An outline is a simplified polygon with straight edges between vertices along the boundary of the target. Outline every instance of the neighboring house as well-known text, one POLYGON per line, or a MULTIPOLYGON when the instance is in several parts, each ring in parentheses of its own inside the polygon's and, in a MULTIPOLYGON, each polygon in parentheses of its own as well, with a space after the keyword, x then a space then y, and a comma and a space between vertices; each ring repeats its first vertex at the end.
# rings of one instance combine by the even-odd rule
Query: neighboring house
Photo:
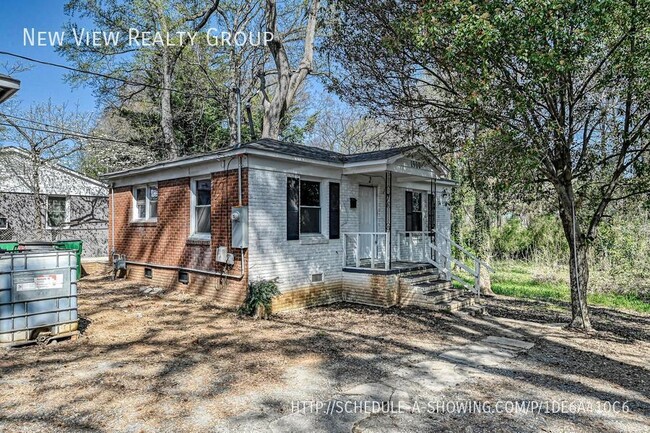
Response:
POLYGON ((20 89, 20 81, 12 78, 8 76, 0 74, 0 103, 1 103, 8 99, 20 89))
POLYGON ((277 278, 281 296, 274 301, 274 311, 344 301, 389 306, 404 302, 404 276, 420 275, 420 280, 449 287, 450 192, 455 183, 447 179, 448 170, 427 148, 416 146, 347 155, 321 149, 267 139, 257 141, 210 153, 162 162, 139 168, 107 174, 104 178, 111 184, 109 238, 111 251, 127 256, 127 278, 171 288, 185 288, 208 296, 227 307, 242 305, 250 281, 277 278), (434 264, 442 270, 435 273, 434 264))
POLYGON ((21 242, 40 240, 50 241, 68 239, 78 239, 83 241, 83 257, 108 257, 107 235, 108 201, 108 191, 106 186, 100 182, 57 164, 46 163, 41 166, 39 185, 35 187, 30 155, 27 151, 13 147, 2 147, 0 151, 0 240, 15 240, 21 242), (42 209, 35 209, 34 190, 40 190, 42 209), (43 234, 37 233, 36 215, 42 222, 43 234))

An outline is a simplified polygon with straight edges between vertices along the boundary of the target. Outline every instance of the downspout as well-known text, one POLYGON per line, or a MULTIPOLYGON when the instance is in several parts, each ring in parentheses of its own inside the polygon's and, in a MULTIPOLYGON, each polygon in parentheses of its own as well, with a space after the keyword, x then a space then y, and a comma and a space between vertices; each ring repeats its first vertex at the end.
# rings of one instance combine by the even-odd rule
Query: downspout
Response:
MULTIPOLYGON (((242 204, 242 156, 238 154, 238 198, 239 206, 243 205, 242 204)), ((229 208, 228 192, 228 181, 229 177, 228 173, 230 164, 236 157, 232 157, 225 165, 226 181, 226 207, 229 208)), ((243 248, 240 249, 241 259, 241 264, 240 275, 236 278, 243 278, 244 274, 244 255, 243 248)), ((228 226, 230 234, 232 230, 232 221, 228 217, 229 224, 228 226)), ((227 235, 227 239, 231 242, 231 234, 227 235)), ((226 276, 233 276, 228 274, 220 274, 226 276)))
POLYGON ((108 253, 112 256, 115 252, 115 209, 114 186, 114 182, 111 182, 110 186, 111 190, 111 250, 113 250, 108 253))
POLYGON ((242 205, 242 155, 239 155, 238 160, 238 204, 240 208, 242 205))
MULTIPOLYGON (((239 154, 238 163, 238 196, 239 206, 241 207, 243 203, 242 194, 242 164, 243 156, 239 154)), ((241 266, 240 272, 243 278, 245 264, 244 249, 242 246, 240 249, 241 261, 240 268, 241 266)), ((248 230, 248 225, 247 228, 248 230)))

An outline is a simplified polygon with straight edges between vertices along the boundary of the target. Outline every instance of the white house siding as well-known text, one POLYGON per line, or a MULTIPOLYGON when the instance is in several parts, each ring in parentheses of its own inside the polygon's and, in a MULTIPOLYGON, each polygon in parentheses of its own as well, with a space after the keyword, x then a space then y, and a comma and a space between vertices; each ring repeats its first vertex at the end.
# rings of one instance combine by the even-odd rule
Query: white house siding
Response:
MULTIPOLYGON (((67 239, 79 239, 83 241, 83 257, 104 257, 108 255, 107 233, 108 227, 108 191, 105 185, 57 165, 46 164, 41 167, 39 187, 44 208, 40 210, 40 217, 44 231, 44 240, 51 241, 67 239), (67 217, 70 223, 58 228, 46 228, 47 196, 66 196, 67 217)), ((36 213, 33 195, 34 187, 31 176, 31 163, 21 151, 13 148, 0 149, 0 215, 8 219, 8 227, 0 230, 0 240, 12 240, 21 242, 35 240, 39 236, 34 232, 36 213)))
MULTIPOLYGON (((365 299, 377 282, 369 283, 367 291, 353 289, 372 277, 366 276, 362 277, 342 272, 343 264, 343 238, 346 233, 358 232, 358 208, 350 208, 350 198, 359 198, 359 185, 372 185, 376 187, 377 213, 377 232, 385 232, 385 180, 383 175, 341 175, 342 170, 335 168, 318 168, 302 163, 290 163, 276 164, 251 158, 248 162, 249 210, 249 261, 248 265, 250 281, 278 278, 278 286, 284 298, 278 302, 282 309, 319 304, 358 297, 365 299), (321 181, 321 235, 301 235, 299 240, 287 241, 286 218, 286 190, 288 176, 321 181), (329 182, 340 182, 340 240, 329 240, 329 182), (322 274, 323 282, 312 283, 312 274, 322 274)), ((392 186, 392 229, 393 243, 397 240, 397 232, 405 229, 405 188, 392 186)), ((449 209, 439 204, 437 208, 438 229, 449 233, 449 209)), ((388 291, 375 301, 377 305, 390 305, 394 302, 391 288, 387 287, 388 291)), ((423 189, 424 197, 423 227, 427 228, 427 190, 423 189)), ((442 188, 438 187, 438 195, 442 195, 442 188)), ((394 250, 393 260, 397 259, 394 250)))
POLYGON ((286 218, 286 199, 287 177, 293 177, 300 174, 295 172, 290 173, 266 169, 249 168, 249 271, 250 281, 278 278, 278 286, 282 292, 298 289, 326 287, 331 290, 341 285, 342 271, 341 240, 328 240, 329 228, 328 200, 329 194, 329 182, 341 182, 340 178, 321 178, 321 227, 322 235, 301 235, 300 240, 287 241, 286 218), (323 282, 311 283, 312 274, 323 273, 323 282))

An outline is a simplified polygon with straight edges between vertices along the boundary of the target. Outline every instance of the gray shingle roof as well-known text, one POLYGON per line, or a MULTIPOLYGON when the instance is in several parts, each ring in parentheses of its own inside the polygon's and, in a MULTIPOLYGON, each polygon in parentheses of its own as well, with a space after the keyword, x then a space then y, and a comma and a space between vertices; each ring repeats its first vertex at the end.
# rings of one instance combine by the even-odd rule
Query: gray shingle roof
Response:
POLYGON ((242 144, 241 148, 251 148, 300 157, 330 162, 344 162, 344 155, 337 152, 327 150, 311 146, 306 146, 294 143, 265 138, 248 143, 242 144))
POLYGON ((385 159, 393 157, 404 153, 414 149, 418 147, 416 144, 412 146, 401 147, 395 148, 366 152, 348 155, 345 156, 345 162, 359 162, 385 159))
POLYGON ((119 177, 128 173, 134 174, 143 170, 150 170, 158 166, 163 167, 169 164, 184 163, 190 164, 195 160, 199 160, 206 157, 219 157, 219 155, 236 150, 255 149, 280 154, 321 161, 335 163, 348 163, 379 160, 390 158, 417 148, 417 145, 366 152, 348 155, 316 147, 302 145, 294 143, 271 139, 264 138, 257 140, 242 144, 239 149, 233 146, 226 147, 213 152, 192 155, 180 157, 172 160, 162 161, 144 166, 117 172, 104 174, 103 178, 119 177))

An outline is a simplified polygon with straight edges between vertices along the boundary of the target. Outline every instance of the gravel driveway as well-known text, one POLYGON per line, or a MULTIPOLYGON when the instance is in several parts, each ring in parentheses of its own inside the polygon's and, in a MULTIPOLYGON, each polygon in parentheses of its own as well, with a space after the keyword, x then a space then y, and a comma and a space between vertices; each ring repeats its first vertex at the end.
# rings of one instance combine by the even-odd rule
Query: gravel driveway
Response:
POLYGON ((377 384, 374 389, 387 390, 391 399, 398 388, 408 410, 386 410, 351 418, 351 423, 331 413, 326 430, 383 431, 513 431, 522 432, 555 431, 595 432, 642 431, 650 424, 650 343, 647 339, 650 317, 612 311, 622 317, 610 328, 589 336, 546 324, 530 322, 515 301, 509 318, 509 299, 490 300, 487 307, 497 315, 480 318, 439 314, 413 309, 378 309, 343 304, 281 314, 269 320, 255 321, 241 318, 203 299, 176 292, 150 296, 126 282, 91 277, 80 282, 81 337, 77 341, 0 351, 0 431, 117 431, 121 432, 296 431, 299 427, 286 427, 299 402, 327 402, 365 384, 377 384), (589 403, 590 410, 575 413, 515 411, 461 414, 443 409, 413 411, 413 404, 431 402, 480 401, 492 407, 499 401, 572 401, 589 403), (473 365, 444 354, 479 345, 489 337, 516 338, 534 343, 534 347, 497 364, 473 365), (441 380, 418 383, 408 369, 426 368, 441 380), (617 401, 627 401, 626 412, 613 410, 617 401), (439 373, 449 367, 454 375, 439 373))

